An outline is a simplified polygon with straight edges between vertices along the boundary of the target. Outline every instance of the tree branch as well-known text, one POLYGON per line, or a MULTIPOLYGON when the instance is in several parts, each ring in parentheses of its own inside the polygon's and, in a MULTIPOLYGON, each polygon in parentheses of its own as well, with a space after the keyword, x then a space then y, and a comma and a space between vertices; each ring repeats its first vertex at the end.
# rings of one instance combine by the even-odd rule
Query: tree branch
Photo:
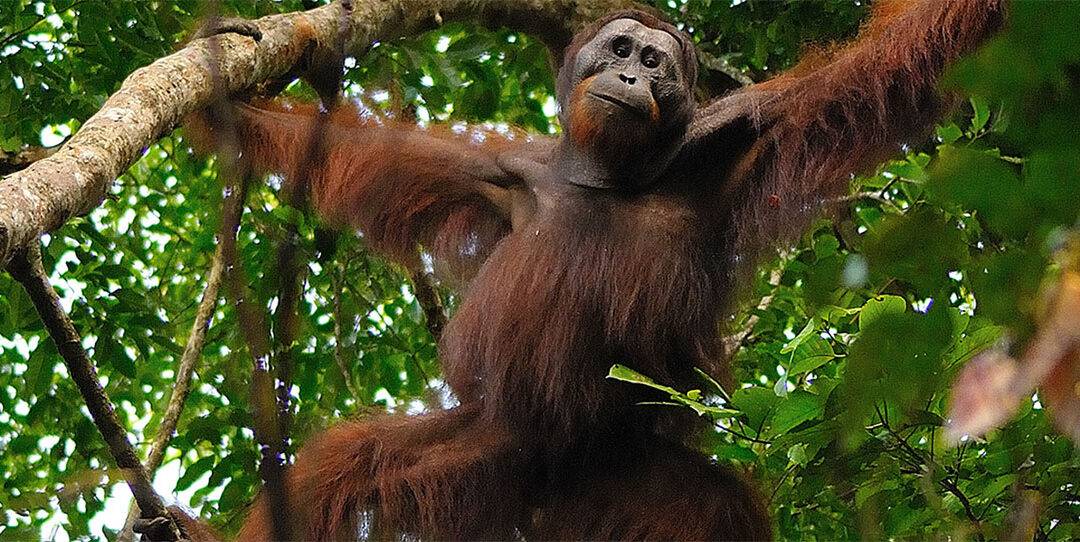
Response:
POLYGON ((344 309, 342 303, 342 293, 345 288, 345 281, 344 276, 348 262, 339 260, 332 263, 333 307, 334 359, 341 373, 346 389, 356 401, 361 397, 360 391, 355 385, 349 366, 345 359, 344 333, 342 323, 344 316, 344 309))
MULTIPOLYGON (((285 225, 276 249, 277 305, 273 315, 272 336, 274 343, 271 354, 272 368, 276 376, 278 417, 281 436, 289 435, 291 420, 290 399, 295 361, 293 354, 300 322, 299 308, 307 267, 301 264, 298 257, 300 240, 299 226, 291 221, 285 225)), ((326 136, 330 117, 340 102, 340 92, 344 67, 344 45, 348 39, 348 22, 352 7, 352 3, 341 3, 338 30, 320 62, 317 89, 323 103, 309 137, 303 160, 293 180, 284 185, 281 191, 282 202, 296 209, 305 209, 308 205, 309 183, 315 164, 323 163, 327 151, 326 136)), ((288 451, 288 441, 284 440, 282 449, 288 451)))
POLYGON ((60 298, 52 286, 41 262, 40 245, 34 244, 16 255, 9 270, 12 276, 24 287, 62 358, 110 452, 133 494, 143 519, 156 520, 163 529, 155 530, 151 538, 155 540, 179 540, 183 538, 182 532, 168 514, 160 497, 153 489, 147 471, 140 462, 124 428, 117 419, 113 405, 101 385, 95 368, 82 344, 81 337, 60 304, 60 298))
POLYGON ((35 162, 45 158, 54 154, 59 150, 60 146, 47 147, 26 146, 15 152, 7 152, 0 149, 0 175, 5 175, 19 171, 28 167, 35 162))
POLYGON ((440 298, 431 281, 431 277, 422 271, 418 271, 410 277, 414 287, 414 294, 425 315, 427 328, 437 343, 447 323, 447 318, 440 298))
MULTIPOLYGON (((153 473, 160 467, 168 444, 176 428, 186 400, 190 392, 190 387, 195 366, 199 360, 206 341, 206 335, 219 298, 219 291, 223 273, 223 262, 222 253, 220 247, 214 254, 203 294, 175 376, 175 382, 161 422, 157 431, 145 464, 148 472, 153 473)), ((134 539, 132 529, 138 511, 133 502, 124 526, 117 538, 117 542, 128 542, 134 539)))
POLYGON ((699 59, 703 67, 708 70, 717 72, 726 76, 739 86, 746 86, 754 84, 755 81, 737 68, 731 65, 726 58, 715 56, 703 51, 699 51, 699 59))
POLYGON ((255 434, 261 453, 259 469, 271 509, 278 511, 273 517, 273 539, 278 540, 291 540, 291 525, 287 517, 288 501, 284 479, 285 458, 284 437, 281 433, 273 376, 269 366, 271 347, 268 324, 261 309, 248 291, 244 267, 237 253, 237 236, 246 198, 248 179, 230 174, 223 174, 226 179, 240 178, 237 182, 228 181, 219 241, 227 271, 225 275, 226 284, 236 312, 239 327, 253 362, 250 391, 255 434))
MULTIPOLYGON (((737 349, 741 348, 746 340, 752 332, 759 320, 759 316, 756 312, 766 311, 771 304, 773 299, 773 294, 768 294, 761 299, 746 321, 742 328, 737 332, 723 338, 723 341, 727 355, 734 355, 737 349)), ((767 283, 774 289, 778 287, 783 274, 784 265, 782 264, 771 272, 767 283)), ((785 257, 781 255, 781 260, 785 257)))
MULTIPOLYGON (((255 21, 263 38, 259 41, 233 34, 193 40, 181 50, 132 73, 118 90, 57 153, 9 176, 0 181, 0 267, 5 267, 18 249, 36 241, 43 233, 54 231, 73 217, 85 214, 100 205, 116 178, 141 156, 142 151, 174 128, 183 116, 208 105, 215 97, 214 72, 222 83, 222 91, 231 95, 292 71, 312 43, 331 43, 341 30, 337 3, 308 11, 265 17, 255 21), (210 41, 218 41, 217 54, 211 53, 210 41)), ((541 37, 554 47, 567 40, 575 28, 609 10, 633 5, 627 0, 387 0, 352 0, 345 51, 360 55, 374 43, 430 29, 447 20, 469 20, 502 25, 541 37)))
MULTIPOLYGON (((899 450, 906 453, 906 456, 901 454, 912 467, 916 469, 920 476, 930 476, 931 469, 945 471, 937 462, 910 445, 905 438, 895 431, 888 422, 887 409, 883 411, 875 402, 874 406, 880 422, 880 426, 896 441, 899 450)), ((982 523, 975 513, 970 501, 958 486, 959 478, 959 468, 956 468, 957 480, 949 480, 947 476, 938 479, 938 484, 944 489, 955 496, 962 506, 965 514, 975 530, 976 540, 984 540, 982 523)), ((958 457, 958 465, 961 458, 958 457)), ((902 457, 897 458, 903 461, 902 457)))

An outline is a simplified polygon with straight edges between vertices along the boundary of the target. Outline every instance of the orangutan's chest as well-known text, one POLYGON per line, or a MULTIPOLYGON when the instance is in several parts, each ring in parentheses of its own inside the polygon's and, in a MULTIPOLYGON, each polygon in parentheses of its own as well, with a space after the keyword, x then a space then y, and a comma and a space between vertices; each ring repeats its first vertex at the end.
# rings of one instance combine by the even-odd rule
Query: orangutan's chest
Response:
POLYGON ((617 313, 634 307, 638 309, 708 297, 708 290, 715 282, 702 224, 690 207, 672 197, 646 196, 630 200, 612 198, 570 199, 539 207, 536 221, 516 232, 503 256, 512 256, 514 261, 504 261, 498 287, 515 292, 522 299, 563 300, 584 312, 617 313))

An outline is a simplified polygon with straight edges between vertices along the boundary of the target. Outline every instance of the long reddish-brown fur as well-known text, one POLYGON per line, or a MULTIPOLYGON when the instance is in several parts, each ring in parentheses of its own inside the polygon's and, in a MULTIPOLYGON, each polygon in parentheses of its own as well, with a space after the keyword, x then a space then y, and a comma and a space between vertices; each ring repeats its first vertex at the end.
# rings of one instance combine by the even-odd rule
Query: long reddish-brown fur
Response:
MULTIPOLYGON (((699 424, 689 412, 637 407, 636 402, 656 397, 633 387, 613 385, 602 377, 613 363, 624 363, 666 384, 687 389, 694 384, 693 365, 712 367, 722 356, 718 333, 741 262, 752 261, 762 248, 798 232, 826 198, 844 191, 849 175, 869 167, 927 129, 946 101, 935 88, 946 64, 973 48, 1002 23, 1002 7, 998 0, 913 0, 880 2, 858 39, 827 54, 814 55, 790 72, 699 109, 687 135, 684 154, 666 175, 675 188, 631 198, 604 191, 570 193, 526 231, 517 231, 501 205, 510 189, 495 158, 505 150, 528 147, 521 136, 477 135, 442 129, 424 130, 362 118, 354 108, 338 109, 328 123, 327 152, 317 164, 304 164, 303 143, 312 133, 316 111, 312 106, 266 103, 236 108, 238 141, 255 170, 293 175, 308 167, 315 210, 329 224, 359 229, 374 249, 413 267, 418 243, 440 260, 467 262, 455 268, 470 282, 464 302, 439 343, 447 380, 462 405, 449 410, 412 417, 384 417, 341 424, 306 444, 288 473, 291 517, 304 538, 324 540, 413 536, 438 539, 768 539, 771 524, 755 491, 737 475, 691 449, 699 424)), ((575 37, 564 65, 610 20, 627 16, 678 35, 687 71, 696 70, 689 39, 648 14, 617 12, 575 37)), ((259 499, 241 532, 240 540, 268 540, 272 510, 259 499)), ((585 108, 570 109, 570 119, 585 142, 599 129, 585 108)), ((189 125, 196 136, 214 131, 197 116, 189 125)), ((560 77, 559 96, 572 96, 567 78, 560 77)))
POLYGON ((488 185, 499 173, 493 157, 501 151, 526 142, 527 136, 518 131, 499 131, 483 127, 452 127, 436 125, 425 130, 374 115, 351 102, 340 103, 327 118, 319 118, 319 105, 289 101, 258 100, 251 104, 237 104, 232 108, 234 134, 221 134, 216 121, 205 114, 191 115, 184 124, 195 147, 205 150, 214 149, 217 137, 235 138, 254 173, 278 173, 288 182, 294 182, 300 170, 308 176, 314 210, 329 227, 358 230, 371 248, 412 269, 420 265, 416 244, 420 242, 453 277, 471 275, 497 240, 509 231, 510 221, 481 193, 497 189, 488 185), (317 128, 324 130, 322 159, 311 164, 308 144, 317 128))
POLYGON ((777 240, 785 240, 803 231, 808 220, 820 212, 823 202, 846 192, 851 175, 871 168, 899 150, 902 144, 918 140, 932 125, 950 100, 940 92, 938 84, 946 66, 963 54, 971 51, 1003 23, 999 0, 885 0, 874 3, 872 15, 854 42, 829 52, 816 52, 791 70, 767 82, 747 88, 742 93, 762 95, 758 113, 762 134, 740 163, 735 166, 729 191, 738 193, 742 204, 736 212, 737 246, 733 249, 741 254, 755 254, 777 240), (780 198, 780 206, 767 203, 772 195, 780 198))

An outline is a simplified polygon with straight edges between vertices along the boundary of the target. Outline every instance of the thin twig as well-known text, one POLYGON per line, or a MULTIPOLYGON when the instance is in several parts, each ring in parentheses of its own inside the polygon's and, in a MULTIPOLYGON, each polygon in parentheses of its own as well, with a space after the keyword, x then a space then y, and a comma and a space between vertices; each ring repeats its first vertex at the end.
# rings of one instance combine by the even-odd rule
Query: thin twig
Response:
POLYGON ((82 344, 81 337, 60 304, 60 298, 52 286, 41 262, 40 246, 35 244, 17 253, 9 268, 10 273, 26 290, 76 385, 84 399, 94 422, 108 446, 109 451, 132 492, 144 519, 156 520, 161 527, 150 533, 153 540, 179 540, 183 538, 183 532, 167 512, 162 500, 152 487, 147 470, 141 464, 124 428, 116 417, 113 405, 101 385, 95 368, 82 344))
MULTIPOLYGON (((734 353, 737 349, 742 347, 759 320, 759 315, 754 313, 765 311, 770 306, 774 296, 770 293, 761 299, 751 315, 747 318, 746 322, 740 331, 734 334, 728 336, 723 339, 725 350, 729 355, 734 353)), ((782 265, 771 271, 768 282, 774 291, 777 286, 778 287, 783 274, 784 266, 782 265)))
MULTIPOLYGON (((205 343, 207 332, 219 298, 219 290, 223 274, 223 264, 222 253, 220 247, 213 256, 204 291, 176 373, 172 391, 163 417, 151 446, 146 465, 147 471, 152 473, 160 467, 168 444, 176 428, 186 400, 190 392, 190 388, 195 366, 200 358, 205 343)), ((130 507, 126 522, 118 537, 116 542, 127 542, 133 540, 132 527, 136 518, 137 510, 134 504, 130 507)))
POLYGON ((348 261, 342 262, 338 261, 334 265, 332 280, 333 288, 334 348, 334 359, 341 373, 346 388, 355 400, 361 396, 355 385, 351 373, 345 360, 344 343, 344 335, 342 323, 344 316, 342 301, 342 295, 344 287, 344 274, 346 270, 348 261))
MULTIPOLYGON (((46 20, 49 15, 41 15, 38 19, 24 27, 0 39, 0 50, 9 44, 34 28, 46 20)), ((59 14, 68 11, 73 10, 86 0, 80 0, 75 2, 66 9, 56 13, 59 14)))
POLYGON ((787 468, 777 483, 770 495, 768 503, 772 503, 775 499, 778 493, 784 482, 787 478, 798 466, 798 464, 793 464, 788 468, 787 468))
MULTIPOLYGON (((210 110, 211 115, 221 126, 216 146, 219 150, 219 178, 224 179, 224 198, 221 224, 218 239, 225 271, 224 280, 234 305, 240 330, 253 361, 250 396, 253 410, 254 432, 262 454, 259 468, 269 506, 275 513, 271 514, 271 532, 274 540, 292 540, 292 524, 289 518, 289 500, 284 479, 286 444, 279 419, 273 378, 269 366, 271 350, 270 333, 263 310, 258 304, 250 302, 243 263, 237 255, 237 239, 251 175, 250 164, 245 163, 236 140, 236 123, 219 72, 214 68, 211 73, 217 98, 210 110)), ((213 56, 222 54, 216 37, 210 39, 209 54, 213 56)), ((214 17, 216 11, 212 5, 209 17, 214 17)))
POLYGON ((750 436, 742 432, 736 431, 735 429, 716 423, 715 426, 728 433, 736 437, 755 443, 766 445, 772 444, 773 442, 750 436))
MULTIPOLYGON (((299 326, 299 304, 307 269, 298 259, 300 236, 298 224, 291 222, 286 225, 276 252, 276 272, 278 279, 278 302, 273 315, 273 335, 274 345, 271 355, 271 365, 276 376, 278 416, 281 435, 288 435, 291 417, 290 399, 295 361, 293 353, 299 326)), ((350 2, 342 2, 339 27, 335 42, 324 55, 318 56, 319 66, 313 66, 323 80, 318 85, 323 105, 312 126, 306 149, 292 179, 287 179, 281 192, 282 201, 295 209, 304 209, 307 205, 310 183, 318 164, 324 163, 328 145, 326 141, 331 116, 339 103, 339 90, 344 69, 345 45, 348 40, 348 21, 352 7, 350 2)))
MULTIPOLYGON (((262 455, 259 467, 260 474, 264 482, 269 506, 275 513, 271 515, 273 538, 277 540, 291 540, 291 524, 288 519, 288 500, 284 478, 285 456, 273 379, 269 365, 270 348, 269 331, 261 307, 249 302, 245 271, 237 253, 237 235, 246 197, 247 178, 245 174, 242 180, 231 184, 225 189, 226 195, 219 241, 226 270, 226 284, 234 305, 240 330, 253 361, 251 388, 250 392, 253 411, 254 430, 262 455)), ((225 178, 236 178, 224 170, 233 169, 223 164, 222 169, 225 178)))
POLYGON ((898 212, 903 213, 904 209, 900 208, 896 202, 875 191, 869 191, 865 192, 860 192, 836 198, 828 203, 843 204, 848 204, 863 200, 870 200, 891 207, 898 212))
MULTIPOLYGON (((900 449, 910 456, 909 462, 915 467, 925 472, 927 466, 936 469, 941 468, 933 460, 914 448, 890 426, 885 415, 876 403, 875 408, 881 422, 881 426, 897 443, 900 449)), ((964 508, 965 514, 976 530, 976 536, 978 540, 983 540, 982 524, 974 510, 970 501, 960 489, 956 482, 950 480, 946 476, 937 482, 941 487, 955 496, 964 508)), ((960 473, 957 471, 957 481, 960 473)))

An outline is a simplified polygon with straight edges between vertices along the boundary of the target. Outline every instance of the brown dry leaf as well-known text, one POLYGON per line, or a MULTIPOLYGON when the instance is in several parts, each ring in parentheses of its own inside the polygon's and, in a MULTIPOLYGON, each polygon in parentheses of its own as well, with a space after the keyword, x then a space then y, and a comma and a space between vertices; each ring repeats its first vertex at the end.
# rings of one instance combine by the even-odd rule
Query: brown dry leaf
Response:
POLYGON ((1080 444, 1080 273, 1066 271, 1058 283, 1041 326, 1019 362, 997 348, 978 355, 962 369, 954 384, 945 436, 955 444, 965 435, 979 436, 1003 423, 1013 415, 1021 401, 1029 397, 1037 387, 1042 389, 1042 397, 1057 428, 1080 444))

